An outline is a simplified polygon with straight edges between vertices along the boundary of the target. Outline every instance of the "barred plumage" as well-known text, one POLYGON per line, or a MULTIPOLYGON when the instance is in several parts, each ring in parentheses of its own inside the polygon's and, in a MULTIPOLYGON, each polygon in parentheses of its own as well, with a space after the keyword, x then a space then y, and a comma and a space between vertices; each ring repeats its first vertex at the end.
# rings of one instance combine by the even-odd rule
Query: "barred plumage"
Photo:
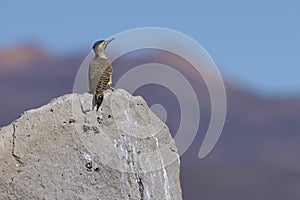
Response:
POLYGON ((97 106, 96 110, 98 110, 103 100, 103 93, 106 88, 112 84, 112 65, 103 53, 103 52, 107 45, 112 39, 108 41, 99 41, 94 44, 93 48, 95 52, 95 56, 93 60, 91 62, 89 68, 89 87, 90 91, 94 94, 93 105, 93 109, 95 105, 96 106, 97 106))

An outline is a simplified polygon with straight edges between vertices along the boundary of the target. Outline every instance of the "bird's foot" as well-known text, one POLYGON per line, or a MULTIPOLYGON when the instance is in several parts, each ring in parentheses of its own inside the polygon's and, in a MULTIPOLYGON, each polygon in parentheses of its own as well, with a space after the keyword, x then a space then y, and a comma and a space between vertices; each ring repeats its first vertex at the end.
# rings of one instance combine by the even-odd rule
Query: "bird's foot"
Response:
POLYGON ((110 85, 109 84, 109 89, 113 92, 115 89, 110 85))

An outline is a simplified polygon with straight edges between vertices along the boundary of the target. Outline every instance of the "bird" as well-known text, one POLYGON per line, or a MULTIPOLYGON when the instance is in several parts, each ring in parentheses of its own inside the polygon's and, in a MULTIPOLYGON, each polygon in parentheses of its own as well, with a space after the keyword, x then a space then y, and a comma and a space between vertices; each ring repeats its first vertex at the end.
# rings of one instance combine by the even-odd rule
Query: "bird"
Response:
POLYGON ((113 72, 112 66, 109 60, 104 53, 104 51, 110 42, 116 38, 112 38, 108 40, 107 41, 103 40, 96 41, 93 46, 92 48, 95 54, 94 58, 92 60, 89 65, 89 87, 90 91, 94 96, 93 95, 92 105, 92 109, 93 111, 95 106, 96 106, 96 110, 97 112, 99 108, 103 101, 104 94, 103 93, 107 88, 108 87, 113 90, 113 87, 111 86, 112 82, 112 70, 113 72))

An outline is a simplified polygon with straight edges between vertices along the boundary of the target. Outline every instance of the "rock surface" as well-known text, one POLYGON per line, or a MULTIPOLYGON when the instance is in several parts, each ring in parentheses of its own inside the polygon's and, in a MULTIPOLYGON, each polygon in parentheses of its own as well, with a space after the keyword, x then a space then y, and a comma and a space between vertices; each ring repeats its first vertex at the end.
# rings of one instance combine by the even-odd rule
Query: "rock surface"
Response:
POLYGON ((143 200, 150 199, 170 199, 174 200, 182 199, 179 177, 179 158, 175 144, 166 125, 155 116, 141 97, 134 97, 125 91, 118 89, 113 92, 106 91, 103 103, 98 112, 91 110, 91 94, 68 94, 53 100, 48 104, 40 108, 27 111, 17 120, 10 125, 0 129, 0 199, 99 199, 103 200, 110 199, 139 199, 143 200))

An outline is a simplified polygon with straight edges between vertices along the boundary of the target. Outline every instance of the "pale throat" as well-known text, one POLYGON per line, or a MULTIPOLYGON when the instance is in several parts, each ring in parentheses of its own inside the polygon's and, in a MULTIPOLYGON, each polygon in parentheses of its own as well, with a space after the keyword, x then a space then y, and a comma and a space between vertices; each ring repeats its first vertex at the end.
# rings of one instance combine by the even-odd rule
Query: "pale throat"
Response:
POLYGON ((107 59, 107 58, 103 52, 104 51, 98 51, 96 52, 95 52, 98 57, 107 59))

